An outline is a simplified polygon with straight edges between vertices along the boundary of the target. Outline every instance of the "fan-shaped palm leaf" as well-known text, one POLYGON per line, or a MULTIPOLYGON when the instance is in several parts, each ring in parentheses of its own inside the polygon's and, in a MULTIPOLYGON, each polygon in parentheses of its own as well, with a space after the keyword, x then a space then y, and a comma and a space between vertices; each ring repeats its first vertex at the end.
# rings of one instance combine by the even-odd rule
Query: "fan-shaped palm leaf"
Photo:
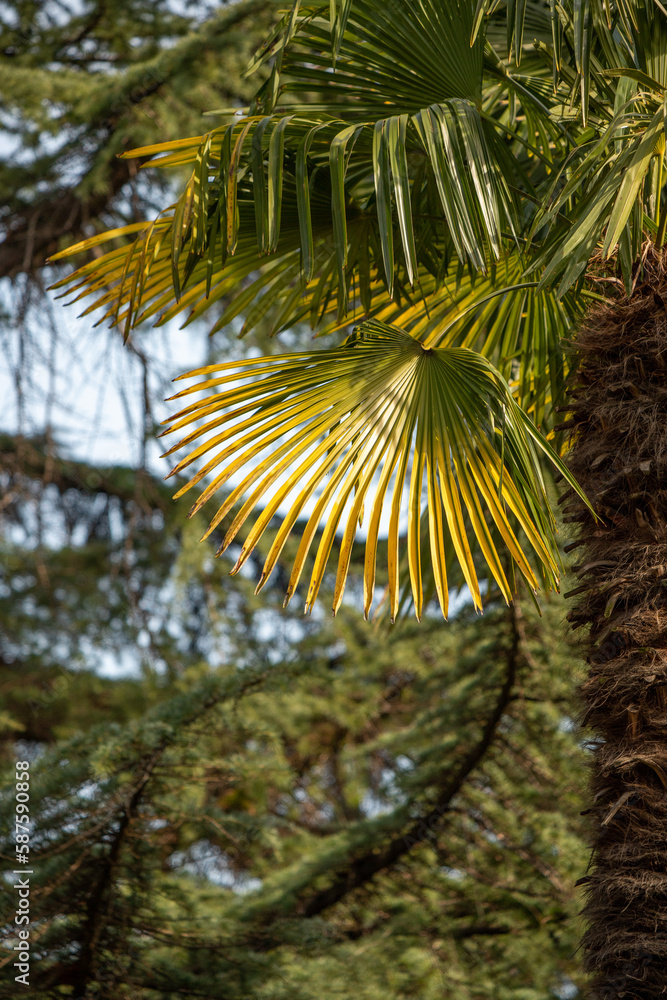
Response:
POLYGON ((449 610, 444 541, 452 544, 476 605, 481 607, 481 596, 470 548, 469 532, 480 547, 500 589, 509 601, 512 592, 486 522, 487 515, 496 527, 521 574, 534 589, 538 581, 516 533, 522 529, 549 583, 556 584, 557 556, 537 455, 542 450, 571 482, 569 474, 514 401, 506 384, 486 359, 467 349, 427 348, 398 329, 371 320, 338 350, 248 360, 200 369, 186 377, 207 376, 174 398, 181 398, 195 392, 217 390, 176 414, 169 433, 197 424, 169 453, 203 439, 172 472, 204 462, 177 497, 212 475, 191 511, 196 512, 241 469, 246 475, 230 491, 211 521, 209 533, 243 500, 220 549, 226 549, 257 505, 265 504, 244 543, 234 571, 241 567, 276 513, 286 504, 287 511, 266 559, 259 587, 267 580, 298 517, 313 502, 291 574, 287 597, 292 597, 324 514, 324 529, 318 543, 305 605, 310 610, 318 594, 339 524, 345 519, 334 591, 334 613, 342 600, 354 538, 370 493, 364 581, 366 613, 373 599, 378 535, 383 507, 390 491, 388 565, 392 612, 398 603, 399 524, 406 490, 409 570, 417 616, 422 610, 420 523, 425 478, 429 528, 429 547, 442 614, 449 610))
MULTIPOLYGON (((135 156, 168 151, 154 162, 163 168, 193 163, 193 171, 177 203, 154 222, 113 231, 108 237, 131 236, 131 245, 115 248, 58 283, 84 295, 95 295, 91 309, 105 308, 105 317, 129 328, 165 308, 164 319, 189 307, 196 317, 263 265, 259 254, 268 253, 274 258, 273 270, 285 274, 285 255, 299 264, 289 281, 321 279, 322 259, 336 263, 336 278, 328 282, 342 319, 348 308, 348 287, 355 274, 360 282, 379 262, 391 293, 397 280, 404 289, 418 282, 420 270, 438 269, 452 251, 475 268, 485 270, 488 256, 499 257, 504 231, 515 232, 519 226, 515 200, 504 177, 507 172, 522 185, 520 165, 510 157, 493 127, 469 102, 454 100, 430 107, 412 117, 401 115, 358 126, 328 121, 307 124, 298 115, 242 120, 215 130, 193 143, 175 143, 132 151, 135 156), (415 205, 428 221, 429 240, 415 238, 415 205), (359 241, 360 223, 367 228, 366 239, 359 241)), ((54 260, 99 246, 104 239, 94 236, 54 256, 54 260)))

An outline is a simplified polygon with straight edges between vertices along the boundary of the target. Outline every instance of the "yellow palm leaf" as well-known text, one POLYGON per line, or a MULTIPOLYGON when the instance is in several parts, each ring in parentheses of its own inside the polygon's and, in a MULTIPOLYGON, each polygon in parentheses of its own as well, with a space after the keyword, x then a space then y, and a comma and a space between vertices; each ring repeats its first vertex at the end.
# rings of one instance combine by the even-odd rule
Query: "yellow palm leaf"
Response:
POLYGON ((323 580, 338 529, 342 529, 334 591, 334 614, 343 600, 352 547, 370 494, 364 581, 366 615, 373 598, 378 538, 385 499, 392 483, 388 546, 390 603, 393 618, 399 603, 398 561, 401 514, 406 512, 409 572, 417 616, 422 608, 420 523, 425 502, 428 510, 429 548, 442 613, 447 616, 446 550, 453 547, 477 607, 482 603, 468 535, 472 532, 506 600, 512 594, 489 528, 493 523, 521 574, 533 590, 538 579, 520 538, 522 533, 546 579, 555 587, 558 577, 557 549, 539 466, 539 453, 543 451, 574 486, 567 471, 515 402, 506 383, 486 358, 466 348, 427 348, 404 331, 371 319, 338 349, 251 359, 200 369, 185 376, 201 379, 173 398, 204 392, 205 396, 177 413, 166 433, 195 426, 167 454, 198 441, 194 449, 173 468, 172 475, 197 462, 198 470, 176 496, 180 496, 212 475, 191 510, 192 515, 241 472, 212 519, 207 535, 240 503, 219 550, 223 552, 255 510, 260 509, 232 572, 239 571, 275 514, 283 510, 283 522, 268 552, 257 590, 264 585, 299 517, 308 515, 291 572, 286 601, 294 594, 311 548, 315 555, 306 597, 306 612, 312 609, 323 580))

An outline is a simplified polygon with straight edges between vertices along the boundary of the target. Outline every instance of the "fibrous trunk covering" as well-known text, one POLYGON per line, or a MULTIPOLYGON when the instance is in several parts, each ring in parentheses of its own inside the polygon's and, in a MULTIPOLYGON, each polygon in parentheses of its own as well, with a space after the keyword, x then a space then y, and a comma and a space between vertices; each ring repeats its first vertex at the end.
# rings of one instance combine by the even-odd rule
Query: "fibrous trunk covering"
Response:
POLYGON ((595 732, 592 785, 593 862, 586 878, 588 929, 584 940, 587 968, 592 974, 591 997, 599 1000, 667 998, 667 279, 661 254, 650 253, 631 297, 593 310, 578 337, 579 366, 570 392, 575 423, 570 465, 602 520, 596 523, 578 500, 570 499, 566 511, 581 523, 576 570, 586 588, 576 608, 568 616, 575 627, 590 625, 590 670, 582 691, 587 705, 586 722, 595 732))

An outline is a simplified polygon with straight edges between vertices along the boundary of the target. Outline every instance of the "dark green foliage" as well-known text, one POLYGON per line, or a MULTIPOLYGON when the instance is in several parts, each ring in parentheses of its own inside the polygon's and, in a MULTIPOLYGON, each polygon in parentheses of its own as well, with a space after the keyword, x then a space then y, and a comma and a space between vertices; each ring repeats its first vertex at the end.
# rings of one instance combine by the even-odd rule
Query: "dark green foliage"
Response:
POLYGON ((244 0, 231 6, 186 2, 179 6, 164 0, 91 0, 67 6, 54 1, 12 0, 0 12, 0 123, 4 137, 0 163, 0 221, 3 239, 0 248, 0 276, 33 273, 61 244, 108 226, 130 222, 152 202, 152 195, 140 181, 138 160, 120 161, 116 155, 137 146, 203 130, 208 123, 202 114, 214 108, 246 104, 254 90, 239 78, 252 52, 272 23, 268 0, 244 0))
MULTIPOLYGON (((77 730, 91 718, 122 718, 145 707, 149 690, 140 691, 134 683, 122 681, 117 690, 89 671, 92 666, 101 674, 118 663, 159 664, 168 674, 178 668, 179 648, 169 633, 169 619, 159 615, 160 597, 168 571, 177 554, 178 538, 164 538, 165 521, 173 513, 168 490, 138 470, 120 467, 106 470, 59 459, 45 441, 0 437, 0 479, 4 498, 2 556, 0 564, 0 615, 2 619, 1 668, 10 682, 5 705, 9 723, 28 739, 49 740, 77 730), (80 697, 89 703, 82 718, 80 697)), ((193 636, 183 637, 182 642, 196 642, 193 636)))
MULTIPOLYGON (((570 718, 573 650, 556 638, 565 609, 556 602, 543 615, 493 603, 482 620, 466 606, 446 629, 435 616, 389 628, 363 622, 343 607, 336 621, 281 612, 280 580, 255 599, 247 577, 228 578, 190 524, 180 531, 160 484, 129 469, 94 470, 57 459, 46 491, 38 441, 24 447, 23 478, 15 473, 3 550, 8 566, 26 566, 2 599, 3 689, 14 691, 5 702, 5 760, 8 773, 16 753, 32 760, 33 875, 34 990, 25 996, 151 1000, 174 998, 413 997, 488 1000, 545 1000, 578 979, 574 882, 582 873, 579 811, 583 761, 570 718), (61 545, 25 545, 15 530, 40 504, 43 518, 76 509, 70 537, 60 531, 61 545), (100 649, 135 651, 134 679, 95 678, 100 649), (115 531, 81 531, 101 497, 118 513, 115 531), (148 622, 150 641, 141 647, 133 591, 148 622), (71 659, 57 657, 66 634, 71 638, 71 659), (47 638, 42 654, 33 646, 37 634, 47 638), (68 678, 61 698, 56 692, 59 678, 68 678)), ((11 835, 4 824, 2 855, 12 857, 11 835)), ((7 893, 2 920, 11 919, 14 899, 7 893)), ((7 468, 17 443, 4 439, 7 468)), ((9 979, 0 995, 14 998, 16 985, 9 979)))

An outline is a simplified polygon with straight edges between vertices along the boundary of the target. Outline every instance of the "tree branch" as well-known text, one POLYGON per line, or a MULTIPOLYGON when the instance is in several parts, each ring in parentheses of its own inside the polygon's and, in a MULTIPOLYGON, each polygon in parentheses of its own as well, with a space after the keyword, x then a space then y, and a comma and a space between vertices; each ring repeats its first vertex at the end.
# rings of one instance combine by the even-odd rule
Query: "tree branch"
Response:
POLYGON ((469 751, 442 788, 435 804, 431 809, 414 822, 407 832, 395 837, 382 849, 369 852, 353 861, 346 869, 338 874, 330 886, 317 892, 301 904, 298 911, 302 916, 311 917, 317 915, 341 900, 349 892, 363 885, 378 873, 394 865, 408 852, 428 839, 447 813, 453 799, 458 793, 471 773, 485 755, 492 744, 498 725, 510 701, 517 670, 520 638, 518 626, 519 607, 512 605, 510 611, 512 626, 511 646, 508 652, 505 678, 492 711, 488 718, 478 741, 469 751))
MULTIPOLYGON (((523 630, 520 606, 513 605, 509 608, 511 635, 507 656, 504 680, 478 740, 470 749, 453 772, 448 772, 435 804, 411 823, 407 830, 393 836, 382 846, 376 845, 355 858, 349 859, 333 875, 329 885, 314 892, 308 888, 294 893, 291 916, 308 918, 315 917, 339 902, 351 892, 365 885, 376 875, 392 867, 414 848, 429 840, 450 809, 453 800, 492 745, 499 724, 511 701, 521 655, 523 630)), ((255 928, 245 943, 260 951, 268 951, 282 943, 276 933, 263 930, 280 917, 288 916, 284 909, 271 905, 265 910, 257 913, 255 928)))
MULTIPOLYGON (((54 189, 46 196, 27 203, 15 205, 0 248, 0 277, 15 277, 21 273, 32 274, 44 266, 47 258, 61 248, 61 241, 66 238, 73 244, 89 235, 88 227, 111 209, 112 204, 136 171, 139 160, 120 160, 112 157, 106 166, 107 176, 105 189, 89 195, 82 189, 81 178, 71 186, 54 189)), ((104 162, 105 149, 116 132, 126 121, 127 111, 157 93, 188 61, 201 60, 203 52, 213 49, 215 38, 226 48, 236 43, 237 37, 228 30, 257 16, 266 6, 266 0, 243 0, 230 8, 226 8, 145 66, 131 65, 127 67, 125 91, 110 91, 109 104, 98 112, 98 117, 86 122, 89 139, 101 130, 103 137, 88 159, 89 164, 104 162)))

